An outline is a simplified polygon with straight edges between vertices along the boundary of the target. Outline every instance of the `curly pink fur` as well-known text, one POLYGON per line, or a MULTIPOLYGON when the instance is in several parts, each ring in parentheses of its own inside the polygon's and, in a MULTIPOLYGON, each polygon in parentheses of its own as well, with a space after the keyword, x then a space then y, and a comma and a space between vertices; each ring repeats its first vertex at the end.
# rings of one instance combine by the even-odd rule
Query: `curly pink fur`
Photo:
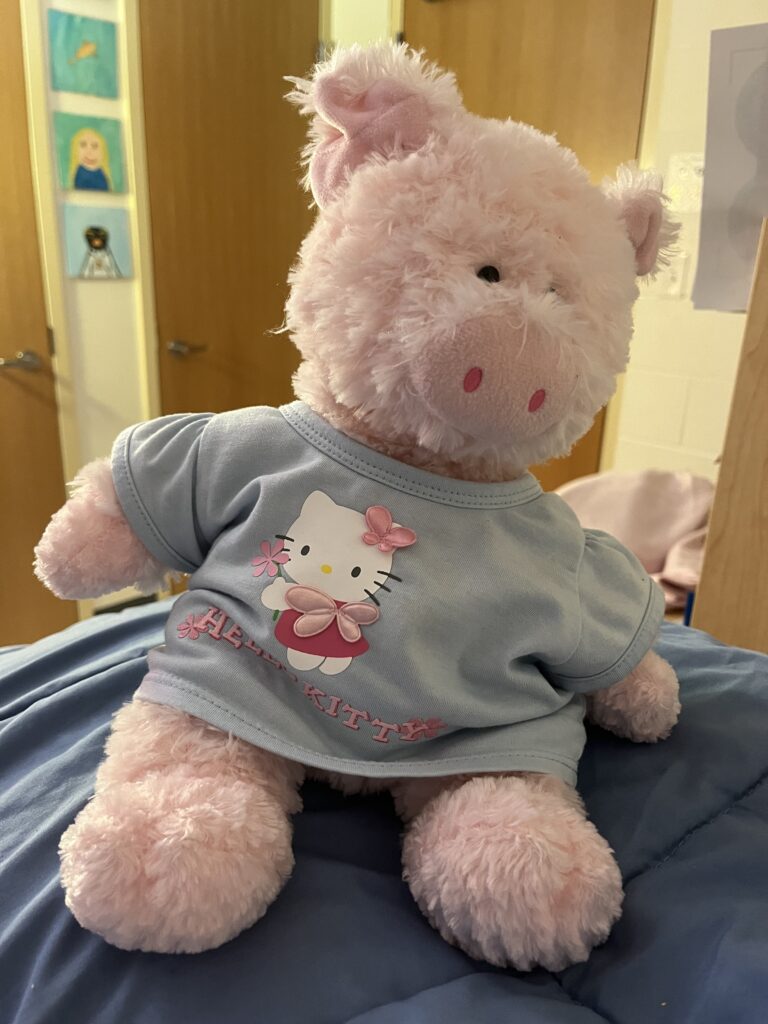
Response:
POLYGON ((594 187, 572 153, 529 126, 477 118, 465 112, 453 78, 404 48, 340 49, 306 81, 296 80, 290 97, 312 121, 306 157, 309 165, 324 164, 326 147, 342 145, 340 118, 378 117, 379 108, 367 109, 368 93, 374 83, 389 79, 423 100, 429 115, 430 139, 415 153, 375 135, 368 139, 368 157, 359 163, 365 132, 354 135, 354 171, 334 184, 333 195, 303 242, 292 276, 285 323, 303 358, 294 380, 297 395, 344 430, 367 435, 419 465, 452 464, 451 475, 480 480, 482 473, 501 480, 564 453, 591 427, 596 411, 608 401, 628 357, 636 269, 650 270, 675 232, 665 211, 659 178, 626 166, 603 191, 594 187), (574 383, 567 396, 551 394, 544 408, 552 418, 547 428, 526 437, 528 399, 542 384, 539 357, 511 372, 505 361, 527 337, 526 357, 545 350, 574 383), (475 351, 485 372, 478 402, 466 402, 454 390, 459 364, 469 350, 460 334, 471 323, 477 325, 475 351), (491 258, 497 252, 513 285, 487 295, 470 272, 491 258), (552 275, 566 302, 541 299, 552 275), (329 116, 323 99, 333 85, 334 113, 329 116))
POLYGON ((61 839, 61 879, 68 907, 80 923, 120 948, 171 953, 200 951, 223 944, 261 917, 284 884, 293 867, 290 816, 301 808, 297 788, 303 777, 303 769, 222 732, 178 710, 137 700, 118 711, 107 747, 107 757, 97 773, 96 793, 61 839))
MULTIPOLYGON (((527 126, 485 121, 465 114, 453 79, 402 48, 340 51, 308 81, 296 80, 291 99, 313 118, 307 155, 326 202, 292 272, 287 323, 304 358, 295 380, 297 394, 337 427, 392 456, 446 475, 475 480, 511 479, 530 464, 565 452, 589 426, 627 359, 636 271, 651 272, 675 233, 664 212, 660 179, 627 167, 601 192, 593 188, 571 153, 527 126), (503 332, 487 312, 523 323, 530 351, 533 324, 541 341, 580 356, 578 388, 547 430, 526 440, 489 429, 483 437, 430 406, 424 389, 447 374, 441 337, 455 339, 468 320, 485 327, 484 359, 503 332), (509 252, 515 295, 496 292, 492 309, 472 270, 492 258, 496 248, 509 252), (429 120, 406 139, 385 104, 406 94, 429 120), (399 80, 401 88, 377 88, 374 117, 363 100, 380 80, 399 80)), ((301 807, 297 792, 304 770, 172 708, 136 700, 117 714, 94 795, 61 840, 62 876, 68 904, 79 921, 117 946, 169 952, 194 951, 218 946, 258 919, 278 893, 293 866, 290 816, 301 807)), ((621 908, 621 880, 609 847, 586 817, 576 790, 554 777, 521 774, 379 781, 325 775, 346 792, 372 792, 389 785, 407 828, 403 856, 405 875, 419 904, 440 933, 473 956, 526 969, 538 964, 554 969, 585 959, 592 947, 605 939, 621 908)), ((54 517, 36 550, 36 574, 60 597, 98 596, 131 583, 148 592, 161 586, 166 571, 129 529, 117 499, 107 459, 78 473, 75 495, 54 517)), ((601 725, 633 740, 654 741, 668 734, 680 711, 673 669, 651 652, 627 679, 589 698, 590 715, 601 725)), ((510 376, 499 363, 497 375, 486 373, 486 410, 504 412, 510 376)))
POLYGON ((427 804, 411 824, 404 840, 404 875, 420 908, 445 939, 480 960, 525 971, 538 964, 554 971, 586 959, 593 947, 606 939, 620 912, 622 900, 621 876, 609 846, 587 819, 575 790, 553 776, 476 777, 458 787, 452 786, 427 804))
POLYGON ((73 483, 74 494, 52 518, 35 550, 34 570, 38 578, 58 597, 70 600, 101 596, 134 584, 141 592, 151 593, 162 588, 170 571, 159 563, 134 534, 124 516, 114 487, 109 459, 101 459, 91 462, 78 472, 73 483))
POLYGON ((651 649, 635 669, 623 680, 606 689, 590 695, 588 699, 588 714, 592 721, 609 731, 635 742, 653 743, 668 736, 678 719, 681 708, 679 697, 679 684, 673 668, 651 649))

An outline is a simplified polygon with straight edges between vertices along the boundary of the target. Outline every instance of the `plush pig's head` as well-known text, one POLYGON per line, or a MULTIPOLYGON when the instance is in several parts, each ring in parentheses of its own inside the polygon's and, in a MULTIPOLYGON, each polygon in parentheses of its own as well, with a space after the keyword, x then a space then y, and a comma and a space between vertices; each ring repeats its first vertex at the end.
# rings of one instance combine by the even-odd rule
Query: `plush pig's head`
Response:
POLYGON ((292 272, 286 324, 303 358, 294 382, 297 395, 336 425, 372 445, 422 465, 448 467, 457 475, 500 479, 516 475, 529 465, 567 453, 614 391, 616 378, 627 363, 637 276, 652 272, 673 233, 664 213, 659 177, 622 167, 615 182, 594 188, 572 152, 528 125, 479 118, 464 110, 452 75, 440 72, 403 47, 339 50, 306 81, 297 79, 290 97, 311 119, 307 181, 320 211, 292 272))

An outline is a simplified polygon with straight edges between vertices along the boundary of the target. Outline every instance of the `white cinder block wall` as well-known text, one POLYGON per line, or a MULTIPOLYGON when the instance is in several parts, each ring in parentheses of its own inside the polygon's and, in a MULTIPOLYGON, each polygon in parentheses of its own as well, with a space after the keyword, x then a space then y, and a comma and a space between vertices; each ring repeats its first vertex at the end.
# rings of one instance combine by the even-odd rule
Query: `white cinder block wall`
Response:
POLYGON ((690 170, 703 155, 705 146, 710 32, 715 29, 768 21, 768 0, 657 0, 657 13, 640 156, 641 166, 654 166, 663 171, 682 227, 680 256, 671 269, 650 285, 644 285, 636 309, 636 327, 629 369, 610 408, 601 468, 624 470, 651 468, 688 470, 714 479, 717 459, 722 447, 745 321, 743 314, 694 311, 690 300, 698 245, 699 197, 684 185, 696 175, 690 170))

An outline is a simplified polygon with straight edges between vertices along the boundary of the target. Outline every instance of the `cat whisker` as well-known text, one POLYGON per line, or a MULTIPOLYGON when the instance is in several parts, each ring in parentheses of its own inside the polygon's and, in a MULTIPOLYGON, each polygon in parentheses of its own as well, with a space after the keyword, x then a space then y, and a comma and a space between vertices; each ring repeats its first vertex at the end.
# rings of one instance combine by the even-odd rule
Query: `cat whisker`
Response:
POLYGON ((387 576, 388 578, 397 582, 402 582, 401 578, 393 574, 383 570, 377 570, 376 574, 381 574, 387 576))
POLYGON ((285 541, 294 542, 294 538, 292 538, 286 535, 280 535, 278 534, 274 536, 278 539, 284 540, 285 541))
POLYGON ((380 603, 374 594, 370 590, 365 589, 364 591, 378 607, 380 603))
POLYGON ((376 585, 382 590, 386 591, 390 593, 391 593, 391 588, 382 583, 377 583, 376 585))

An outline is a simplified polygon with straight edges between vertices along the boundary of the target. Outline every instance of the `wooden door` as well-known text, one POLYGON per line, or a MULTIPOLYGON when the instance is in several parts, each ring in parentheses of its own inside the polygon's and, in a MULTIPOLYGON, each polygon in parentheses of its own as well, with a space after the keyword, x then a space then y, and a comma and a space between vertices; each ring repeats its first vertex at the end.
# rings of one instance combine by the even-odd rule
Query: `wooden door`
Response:
POLYGON ((29 642, 76 620, 76 605, 56 599, 33 577, 33 549, 51 515, 65 499, 52 371, 49 352, 31 174, 18 0, 0 0, 0 66, 3 70, 0 92, 0 124, 3 130, 3 144, 0 148, 0 359, 13 360, 19 350, 30 353, 20 366, 0 364, 0 646, 29 642))
MULTIPOLYGON (((455 72, 468 109, 483 116, 514 119, 531 124, 547 133, 556 133, 560 142, 573 149, 596 182, 637 155, 655 0, 405 0, 405 39, 412 47, 425 50, 430 59, 455 72)), ((592 429, 567 457, 533 469, 545 487, 551 490, 570 479, 598 471, 604 415, 601 411, 592 429)))
POLYGON ((306 74, 314 62, 318 38, 318 9, 315 0, 282 0, 268 3, 249 0, 140 0, 140 17, 144 98, 163 412, 221 410, 257 404, 279 404, 292 398, 291 377, 299 359, 287 336, 268 333, 282 325, 288 270, 312 221, 308 198, 299 185, 299 153, 305 141, 306 123, 283 98, 289 87, 282 76, 306 74), (167 346, 175 341, 190 347, 186 354, 172 353, 167 346))

